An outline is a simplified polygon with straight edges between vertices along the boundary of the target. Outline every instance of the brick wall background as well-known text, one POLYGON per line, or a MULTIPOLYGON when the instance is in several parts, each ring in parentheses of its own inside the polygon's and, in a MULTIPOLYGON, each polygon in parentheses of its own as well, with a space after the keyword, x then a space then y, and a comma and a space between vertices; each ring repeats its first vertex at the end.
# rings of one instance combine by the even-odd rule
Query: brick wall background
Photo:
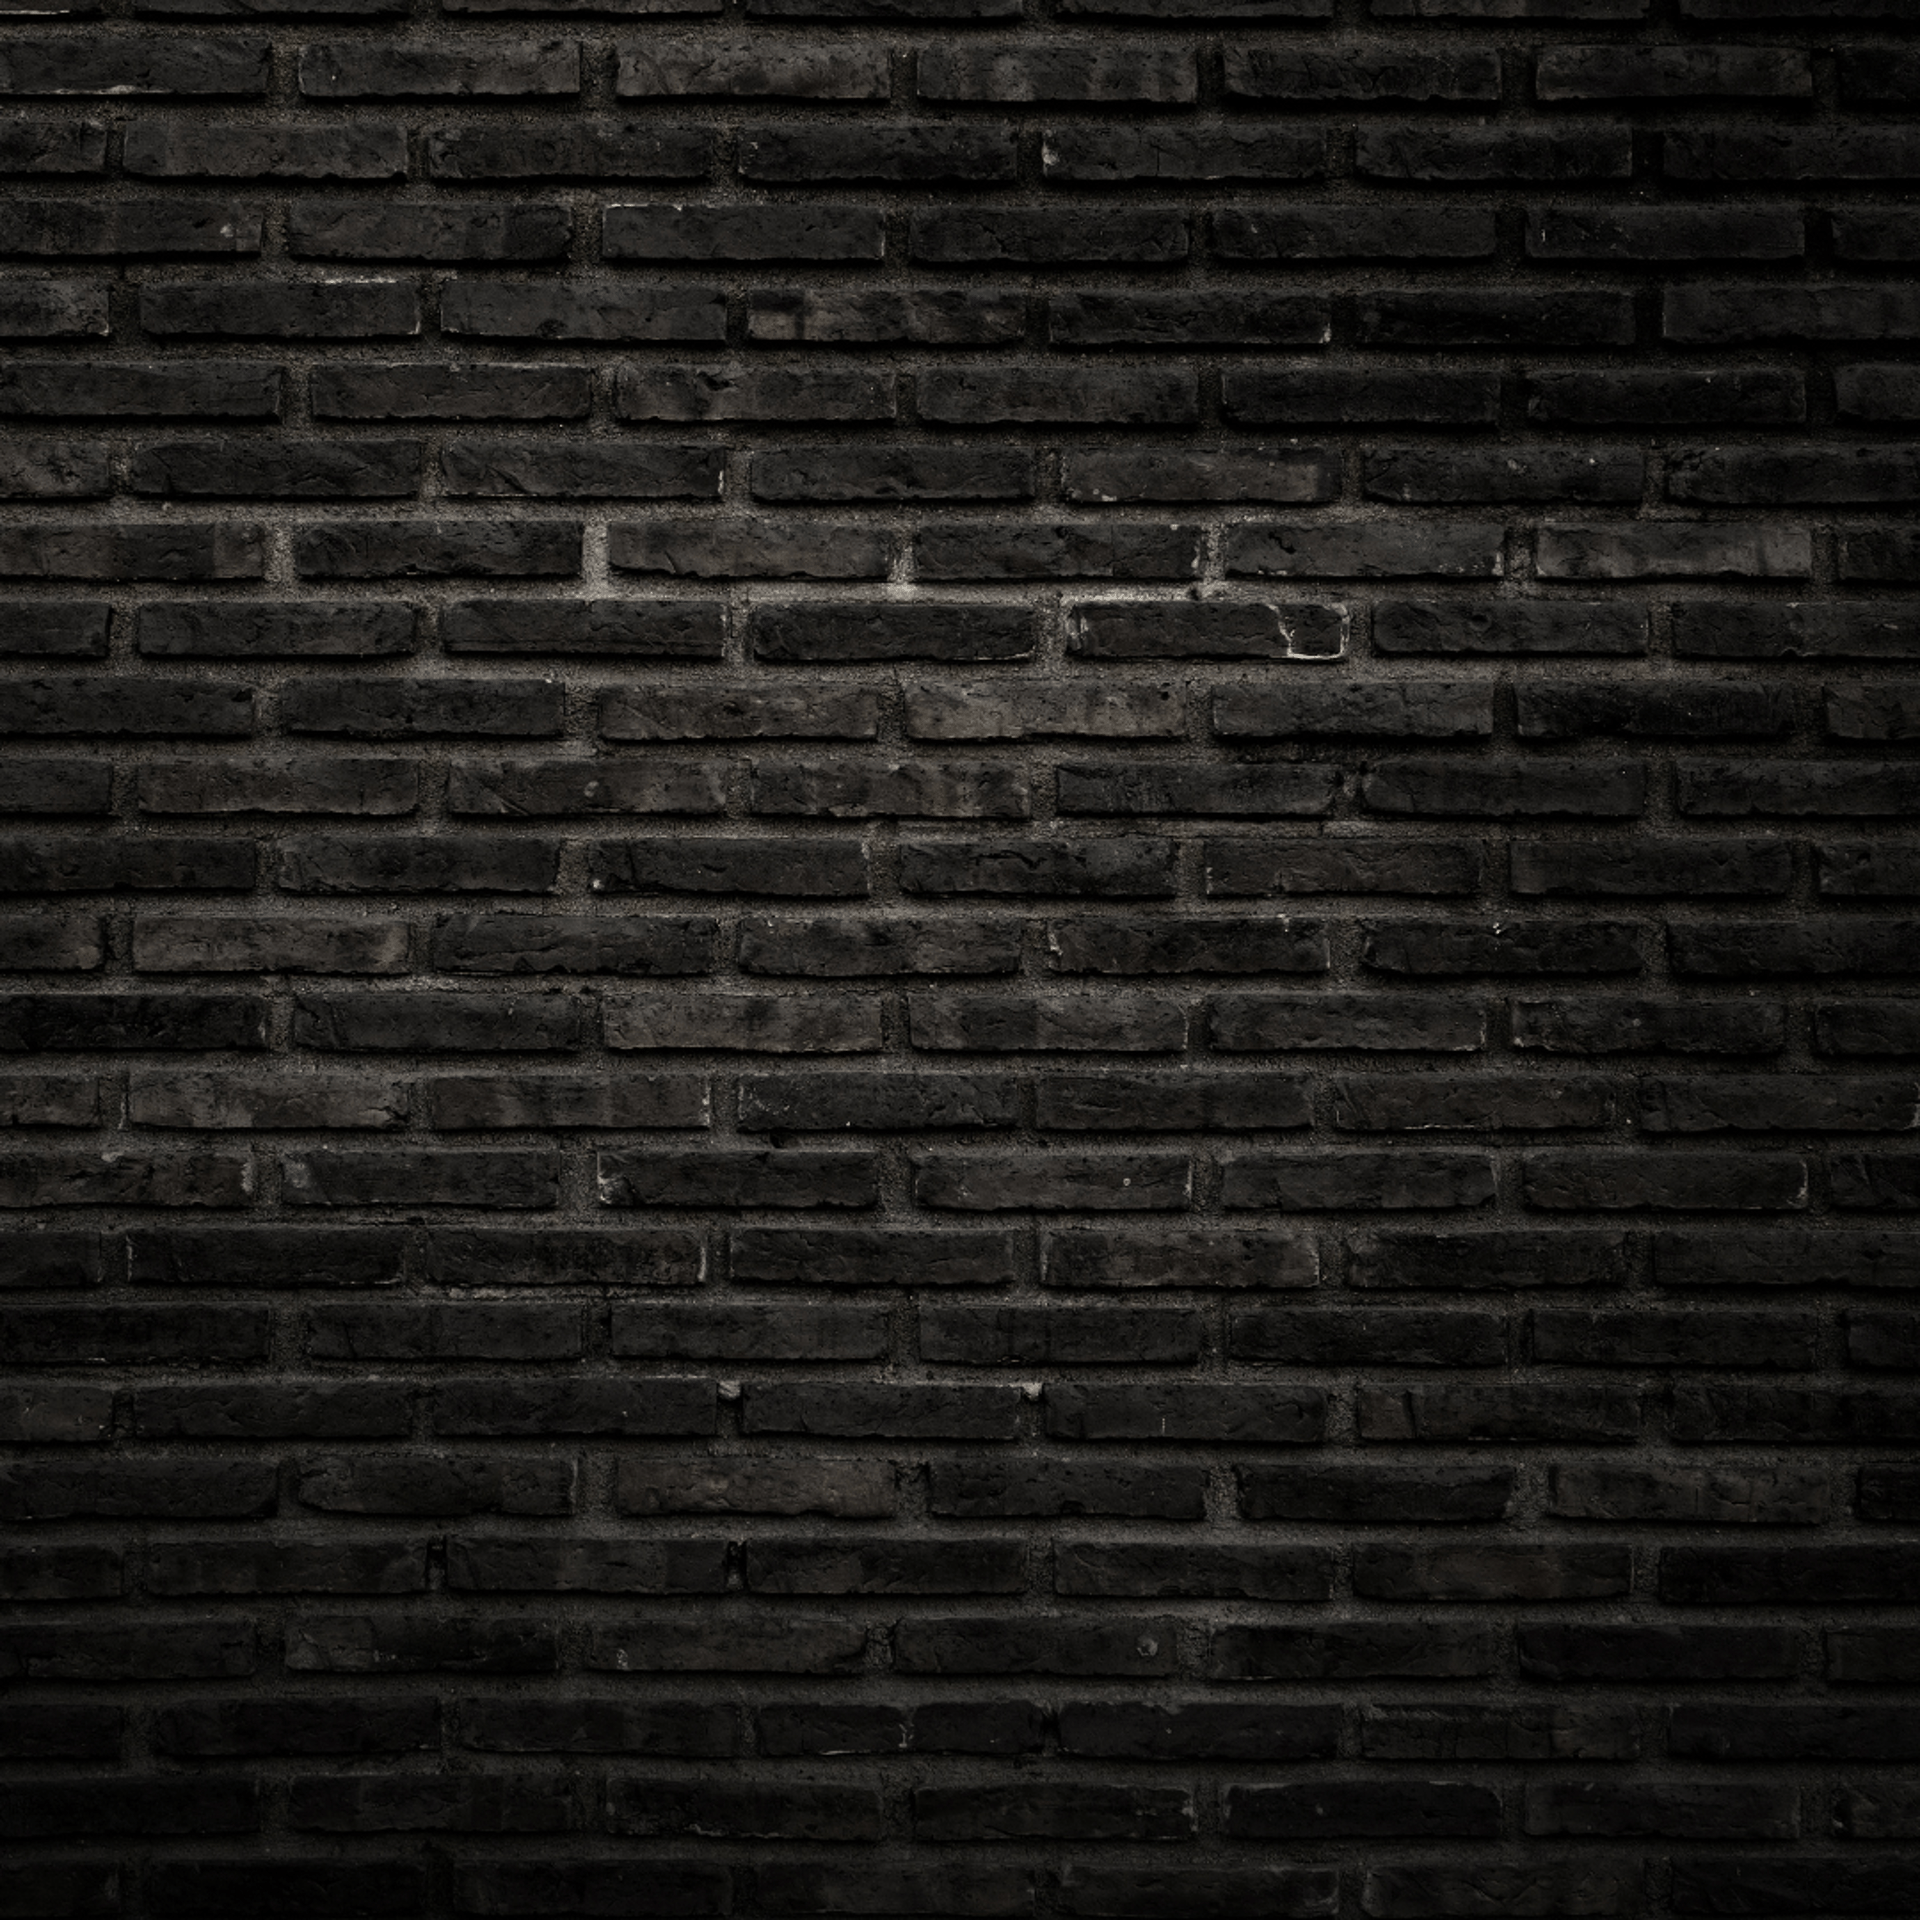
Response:
POLYGON ((0 36, 0 492, 0 888, 0 1272, 1 1914, 41 1917, 1059 1915, 1094 1919, 1920 1913, 1918 1238, 1920 454, 1920 63, 1907 0, 519 0, 10 0, 0 36))

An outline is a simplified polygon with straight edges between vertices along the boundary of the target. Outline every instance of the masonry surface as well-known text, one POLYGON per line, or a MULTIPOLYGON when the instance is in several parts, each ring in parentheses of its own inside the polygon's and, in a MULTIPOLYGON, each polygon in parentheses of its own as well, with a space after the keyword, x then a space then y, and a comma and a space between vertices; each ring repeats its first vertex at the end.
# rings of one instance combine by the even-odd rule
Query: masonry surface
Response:
POLYGON ((0 1915, 148 1920, 838 1915, 1070 1920, 1920 1914, 1920 1150, 1920 210, 1920 5, 1890 0, 8 0, 0 35, 0 1055, 0 1915))

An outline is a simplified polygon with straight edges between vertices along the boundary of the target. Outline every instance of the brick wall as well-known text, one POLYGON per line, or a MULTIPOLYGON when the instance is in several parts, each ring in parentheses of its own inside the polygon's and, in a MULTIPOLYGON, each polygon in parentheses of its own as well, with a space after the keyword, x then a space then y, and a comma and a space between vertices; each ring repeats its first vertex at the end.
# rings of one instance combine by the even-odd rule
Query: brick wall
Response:
POLYGON ((1059 1915, 1092 1920, 1920 1914, 1920 1546, 1919 1245, 1920 691, 1920 71, 1911 0, 545 0, 540 0, 10 0, 0 35, 0 577, 0 1116, 1 1915, 55 1917, 1059 1915))

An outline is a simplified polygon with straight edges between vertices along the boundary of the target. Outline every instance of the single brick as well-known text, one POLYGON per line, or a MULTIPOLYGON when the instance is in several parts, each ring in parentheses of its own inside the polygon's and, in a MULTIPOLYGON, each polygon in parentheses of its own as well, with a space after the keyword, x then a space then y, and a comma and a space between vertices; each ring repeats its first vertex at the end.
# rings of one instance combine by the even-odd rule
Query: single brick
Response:
POLYGON ((484 99, 568 96, 579 94, 584 75, 578 42, 556 39, 544 41, 488 41, 469 52, 457 47, 401 46, 347 42, 303 46, 299 54, 298 81, 301 94, 308 99, 362 99, 423 97, 484 99))
POLYGON ((1477 1000, 1398 994, 1388 997, 1336 993, 1222 996, 1210 1001, 1206 1012, 1211 1046, 1224 1052, 1323 1050, 1475 1052, 1486 1045, 1487 1027, 1485 1006, 1477 1000))
POLYGON ((118 362, 98 363, 20 358, 0 368, 0 417, 110 418, 275 419, 280 411, 283 371, 277 366, 247 362, 202 362, 180 366, 118 362))
MULTIPOLYGON (((934 424, 963 427, 1061 425, 1164 427, 1196 425, 1200 416, 1198 377, 1186 369, 1007 366, 996 368, 931 369, 916 377, 915 401, 922 419, 934 424)), ((5 406, 5 389, 0 385, 0 408, 5 406)))
POLYGON ((389 520, 308 525, 297 531, 293 540, 294 571, 303 579, 356 579, 572 576, 580 571, 582 534, 578 522, 523 522, 514 526, 485 521, 419 521, 389 520))
POLYGON ((972 184, 1009 183, 1016 177, 1017 147, 1011 128, 961 122, 902 124, 847 122, 789 126, 757 124, 743 130, 736 167, 743 178, 778 184, 875 180, 897 183, 951 182, 972 184))
POLYGON ((641 694, 609 693, 601 703, 599 724, 602 737, 614 740, 661 740, 839 738, 872 740, 878 733, 879 696, 875 690, 805 683, 778 690, 723 686, 704 691, 666 690, 641 694))
POLYGON ((127 487, 136 494, 190 498, 307 499, 411 498, 419 489, 421 452, 418 442, 373 440, 357 441, 285 442, 273 447, 250 440, 151 441, 137 450, 127 467, 127 487))
POLYGON ((344 363, 317 366, 309 378, 310 405, 316 418, 378 420, 575 420, 584 418, 589 408, 590 382, 586 368, 561 365, 438 365, 430 363, 344 363))
POLYGON ((1367 450, 1362 459, 1362 491, 1370 498, 1410 504, 1475 504, 1501 502, 1554 505, 1576 502, 1636 504, 1643 492, 1643 458, 1637 451, 1543 448, 1458 449, 1442 446, 1411 445, 1367 450))
POLYGON ((1810 100, 1814 89, 1809 55, 1796 49, 1674 45, 1651 47, 1582 46, 1549 48, 1535 57, 1534 96, 1542 101, 1597 100, 1737 99, 1744 98, 1810 100))
POLYGON ((1073 604, 1068 613, 1068 649, 1075 656, 1099 659, 1157 659, 1208 658, 1272 660, 1325 660, 1339 658, 1347 650, 1349 610, 1336 604, 1301 602, 1279 604, 1234 600, 1195 601, 1114 599, 1073 604))
POLYGON ((1807 417, 1805 380, 1798 373, 1759 369, 1673 370, 1633 369, 1536 373, 1528 379, 1527 416, 1534 423, 1553 426, 1670 428, 1676 426, 1754 427, 1795 425, 1807 417))
MULTIPOLYGON (((817 287, 804 289, 754 291, 748 295, 747 336, 756 343, 863 345, 896 343, 941 346, 989 346, 1018 342, 1025 333, 1028 301, 1022 294, 961 288, 907 290, 817 287)), ((861 452, 878 463, 908 456, 906 450, 873 448, 861 452)))
POLYGON ((1484 49, 1417 50, 1398 43, 1375 47, 1362 42, 1338 42, 1328 46, 1230 46, 1226 49, 1223 76, 1227 97, 1237 102, 1283 101, 1292 104, 1384 103, 1455 104, 1494 102, 1500 95, 1499 55, 1484 49))
POLYGON ((1495 251, 1495 227, 1488 211, 1466 208, 1437 210, 1407 202, 1329 203, 1291 205, 1269 211, 1220 210, 1210 222, 1214 251, 1224 260, 1246 264, 1271 263, 1296 258, 1337 260, 1405 258, 1415 260, 1482 259, 1495 251))
POLYGON ((410 606, 370 603, 157 602, 145 603, 137 612, 133 644, 146 657, 251 659, 260 658, 391 657, 414 652, 416 617, 410 606))
POLYGON ((566 178, 616 181, 705 177, 710 160, 711 135, 699 125, 630 126, 617 121, 581 121, 528 127, 450 127, 431 133, 427 143, 428 167, 434 179, 478 183, 566 178))
POLYGON ((1227 369, 1222 379, 1222 407, 1227 418, 1239 426, 1273 427, 1377 425, 1491 427, 1497 419, 1501 389, 1500 376, 1486 373, 1414 372, 1385 368, 1355 372, 1311 369, 1289 372, 1248 367, 1227 369))
POLYGON ((261 252, 263 225, 259 211, 221 200, 122 200, 95 204, 73 199, 17 199, 0 216, 0 254, 76 258, 150 254, 247 255, 261 252))
POLYGON ((1522 600, 1497 601, 1388 599, 1376 604, 1373 622, 1373 648, 1382 654, 1449 654, 1501 656, 1562 655, 1638 656, 1647 651, 1647 618, 1644 609, 1628 601, 1522 600))
POLYGON ((824 101, 884 101, 890 92, 886 49, 853 41, 800 41, 763 34, 674 38, 650 33, 646 38, 618 44, 615 89, 620 98, 683 97, 745 97, 824 101))
MULTIPOLYGON (((448 603, 441 611, 438 632, 448 654, 566 654, 712 662, 724 656, 725 611, 716 600, 574 601, 492 598, 448 603)), ((564 477, 568 485, 638 487, 673 483, 672 464, 656 457, 636 460, 615 456, 602 463, 570 463, 564 477)), ((527 470, 559 477, 547 457, 536 452, 498 464, 467 465, 468 456, 449 449, 442 454, 443 471, 451 460, 472 480, 475 494, 508 496, 518 474, 527 470)), ((627 701, 644 702, 648 696, 608 693, 603 716, 627 701)), ((602 732, 608 738, 649 737, 619 731, 603 717, 602 732)), ((654 700, 671 702, 682 696, 661 692, 654 700)))
POLYGON ((1192 243, 1187 217, 1171 209, 1116 208, 1068 213, 1044 207, 982 210, 957 207, 913 214, 908 249, 915 263, 939 266, 1033 266, 1039 264, 1166 266, 1186 260, 1192 243))
POLYGON ((123 137, 122 165, 129 174, 152 179, 218 179, 379 182, 404 177, 408 166, 405 130, 399 124, 364 121, 349 124, 260 126, 179 118, 148 117, 129 122, 123 137))
MULTIPOLYGON (((105 336, 111 331, 106 288, 100 281, 0 278, 0 339, 81 339, 105 336)), ((62 244, 43 249, 61 254, 70 250, 62 244)), ((74 246, 73 252, 86 251, 74 246)))
POLYGON ((0 93, 12 95, 67 96, 265 95, 269 81, 269 44, 265 39, 138 35, 94 29, 82 35, 30 34, 10 40, 0 63, 0 93))
POLYGON ((511 440, 451 440, 440 452, 441 473, 449 495, 488 498, 613 498, 718 499, 721 490, 723 462, 719 449, 701 445, 616 444, 600 450, 561 449, 511 440))
MULTIPOLYGON (((1625 124, 1584 127, 1569 123, 1513 127, 1483 124, 1471 128, 1367 129, 1360 133, 1355 156, 1356 171, 1365 176, 1430 184, 1487 181, 1545 181, 1564 183, 1625 179, 1632 170, 1631 140, 1625 124)), ((1404 0, 1406 11, 1421 0, 1404 0)))
POLYGON ((47 524, 0 530, 0 578, 137 582, 204 582, 260 579, 266 571, 265 532, 259 525, 244 522, 202 526, 121 522, 91 526, 47 524))
POLYGON ((695 579, 881 579, 888 573, 893 543, 884 532, 818 520, 713 520, 689 525, 677 517, 663 516, 647 520, 614 522, 608 529, 608 565, 617 572, 670 575, 695 579))
MULTIPOLYGON (((1675 206, 1624 209, 1559 207, 1529 209, 1526 245, 1529 258, 1556 261, 1608 261, 1631 264, 1701 259, 1784 260, 1800 258, 1806 247, 1804 220, 1796 209, 1758 207, 1744 208, 1675 206)), ((1572 337, 1584 344, 1605 344, 1591 325, 1572 337)), ((1635 334, 1632 320, 1626 317, 1616 344, 1632 344, 1635 334)))
POLYGON ((795 898, 858 898, 870 891, 868 849, 854 841, 815 841, 800 853, 791 840, 674 838, 627 842, 599 841, 589 847, 588 870, 592 890, 606 893, 757 894, 795 898))
POLYGON ((705 205, 668 203, 614 204, 603 210, 602 253, 607 260, 737 261, 792 260, 822 263, 878 262, 885 248, 884 220, 879 208, 854 204, 766 205, 740 202, 705 205))
POLYGON ((608 813, 691 816, 707 816, 723 811, 722 769, 710 762, 636 763, 615 760, 543 759, 537 760, 468 761, 450 769, 447 793, 448 812, 461 816, 527 818, 608 813))
POLYGON ((928 48, 917 57, 916 90, 921 98, 944 101, 991 101, 1177 105, 1193 103, 1198 97, 1193 55, 1170 51, 1069 43, 1029 50, 1004 50, 957 40, 948 46, 928 48))
POLYGON ((290 217, 287 244, 291 256, 364 260, 416 260, 434 263, 539 263, 564 258, 573 234, 573 214, 564 204, 550 202, 492 203, 483 207, 316 199, 295 201, 290 217))
MULTIPOLYGON (((1146 448, 1101 449, 1069 454, 1063 465, 1062 494, 1081 505, 1158 501, 1319 503, 1335 497, 1340 482, 1331 456, 1318 449, 1272 447, 1190 450, 1146 448)), ((1057 333, 1065 320, 1075 328, 1075 344, 1096 324, 1104 333, 1122 325, 1131 339, 1144 324, 1161 325, 1166 318, 1187 325, 1187 305, 1170 315, 1165 308, 1146 308, 1144 296, 1121 309, 1107 296, 1078 296, 1070 308, 1054 307, 1052 323, 1057 333)), ((1192 307, 1195 322, 1226 309, 1229 323, 1238 326, 1251 316, 1228 299, 1192 307)), ((1272 326, 1278 318, 1272 302, 1261 309, 1272 326)))
POLYGON ((0 166, 8 173, 62 175, 100 174, 106 170, 107 126, 99 120, 57 118, 18 114, 0 115, 0 166))
MULTIPOLYGON (((1630 296, 1435 289, 1417 296, 1385 293, 1365 298, 1359 310, 1359 334, 1364 344, 1403 348, 1454 348, 1474 346, 1591 348, 1631 346, 1637 332, 1630 296)), ((1534 235, 1529 238, 1536 252, 1543 252, 1534 235)))

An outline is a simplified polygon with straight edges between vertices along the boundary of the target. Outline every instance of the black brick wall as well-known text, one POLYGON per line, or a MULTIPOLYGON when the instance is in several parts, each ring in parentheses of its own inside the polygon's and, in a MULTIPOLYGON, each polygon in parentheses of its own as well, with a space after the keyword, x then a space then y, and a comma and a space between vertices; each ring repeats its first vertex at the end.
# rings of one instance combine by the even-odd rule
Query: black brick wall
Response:
POLYGON ((0 1361, 0 1912, 9 1920, 714 1915, 1074 1920, 1920 1914, 1919 1392, 1920 728, 1920 67, 1909 0, 9 0, 0 34, 0 732, 0 1361))

